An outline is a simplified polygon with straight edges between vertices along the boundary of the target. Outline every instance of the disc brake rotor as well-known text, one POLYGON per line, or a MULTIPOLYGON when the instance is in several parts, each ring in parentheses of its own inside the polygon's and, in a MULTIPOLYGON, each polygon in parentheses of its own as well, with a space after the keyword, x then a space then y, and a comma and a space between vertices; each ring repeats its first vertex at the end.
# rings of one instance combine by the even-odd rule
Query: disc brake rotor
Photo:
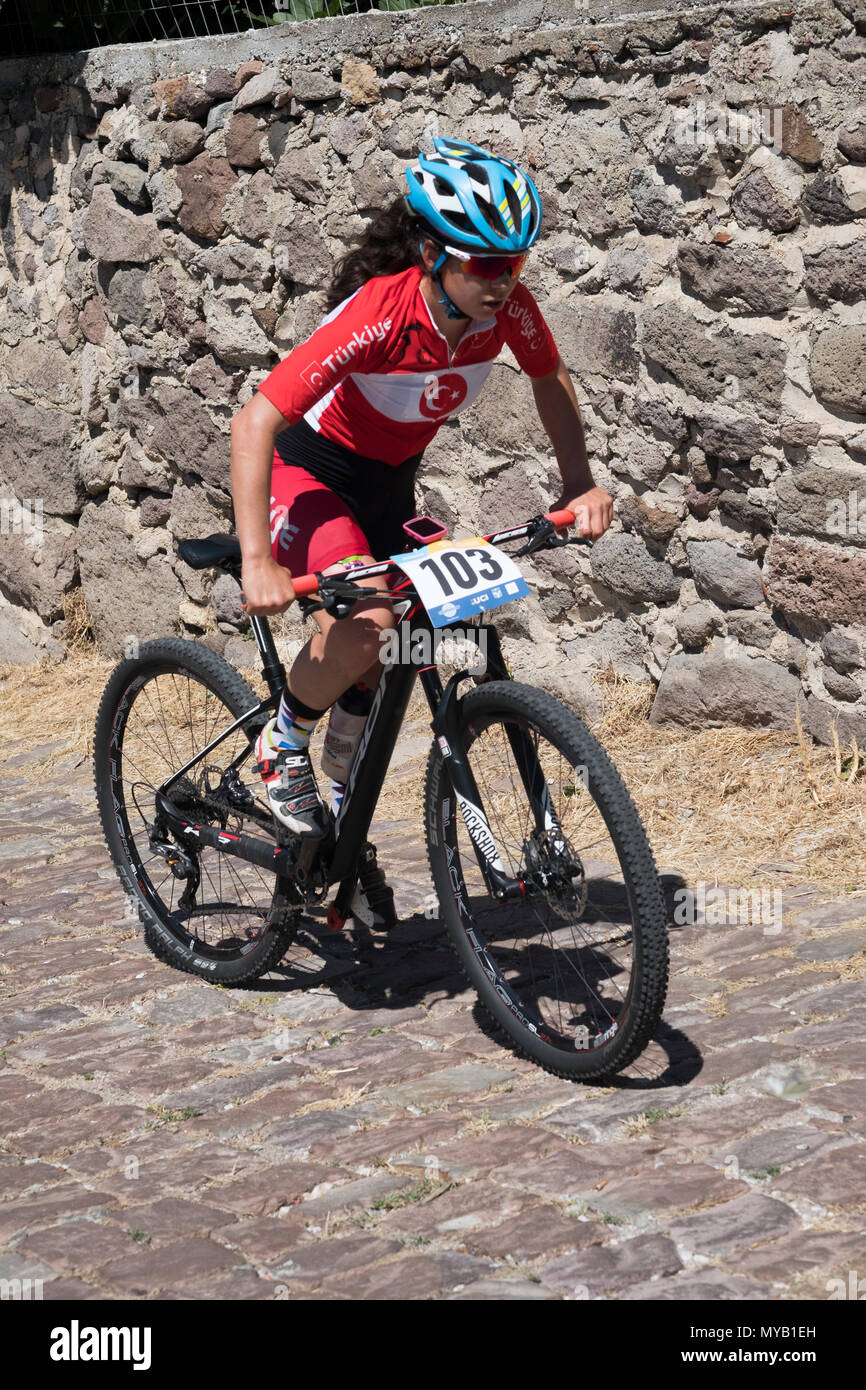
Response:
POLYGON ((579 917, 587 906, 588 886, 583 865, 578 855, 573 852, 565 840, 558 840, 553 844, 548 833, 534 830, 524 843, 523 848, 527 869, 541 892, 564 903, 579 917))

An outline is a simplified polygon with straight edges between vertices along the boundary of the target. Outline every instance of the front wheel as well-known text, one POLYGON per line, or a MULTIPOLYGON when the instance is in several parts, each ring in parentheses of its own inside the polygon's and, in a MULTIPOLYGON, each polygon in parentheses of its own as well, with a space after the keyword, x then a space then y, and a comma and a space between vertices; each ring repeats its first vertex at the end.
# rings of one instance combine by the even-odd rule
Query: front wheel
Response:
POLYGON ((504 873, 525 884, 525 896, 499 902, 488 889, 442 754, 434 743, 428 763, 425 802, 428 857, 444 923, 463 966, 483 1005, 517 1050, 558 1076, 597 1083, 622 1071, 643 1051, 660 1021, 667 991, 668 949, 664 901, 647 835, 624 783, 599 742, 572 712, 543 692, 514 681, 492 681, 478 686, 459 701, 460 738, 504 873))

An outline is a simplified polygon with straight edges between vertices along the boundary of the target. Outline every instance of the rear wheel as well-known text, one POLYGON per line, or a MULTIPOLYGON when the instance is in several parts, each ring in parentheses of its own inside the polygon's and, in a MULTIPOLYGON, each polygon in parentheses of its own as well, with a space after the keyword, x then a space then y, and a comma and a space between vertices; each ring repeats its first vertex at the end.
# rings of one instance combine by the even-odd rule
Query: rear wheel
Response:
MULTIPOLYGON (((111 675, 100 703, 94 735, 94 776, 99 811, 108 848, 124 888, 138 910, 148 946, 159 957, 175 967, 223 984, 238 985, 256 978, 279 962, 294 936, 300 909, 289 898, 287 880, 208 846, 181 846, 156 823, 155 790, 244 712, 258 707, 258 696, 231 666, 206 648, 181 639, 162 639, 142 644, 137 657, 123 661, 111 675)), ((252 756, 252 744, 267 715, 259 715, 237 730, 168 790, 171 799, 199 821, 233 833, 273 834, 272 820, 252 756)))
POLYGON ((626 787, 601 745, 571 711, 543 692, 511 680, 480 684, 459 701, 461 740, 493 838, 504 872, 526 884, 526 897, 499 902, 489 893, 438 745, 434 743, 428 764, 425 802, 428 854, 442 917, 465 970, 487 1011, 519 1051, 557 1075, 596 1083, 619 1072, 643 1051, 660 1021, 667 988, 668 947, 663 897, 647 836, 626 787))

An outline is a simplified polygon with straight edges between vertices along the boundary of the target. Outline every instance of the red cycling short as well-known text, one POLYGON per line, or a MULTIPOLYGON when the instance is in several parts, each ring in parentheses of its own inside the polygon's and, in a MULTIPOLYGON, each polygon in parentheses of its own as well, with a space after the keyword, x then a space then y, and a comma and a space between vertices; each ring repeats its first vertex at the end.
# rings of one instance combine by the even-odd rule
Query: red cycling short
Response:
MULTIPOLYGON (((397 466, 347 450, 302 420, 282 431, 276 438, 271 481, 270 531, 274 558, 294 575, 319 572, 351 556, 366 554, 379 561, 406 550, 411 543, 401 524, 415 513, 414 479, 422 454, 412 456, 397 466)), ((386 577, 390 588, 403 577, 395 568, 386 577)))
MULTIPOLYGON (((302 467, 280 464, 273 467, 271 484, 270 529, 273 557, 294 576, 323 571, 346 557, 372 554, 371 546, 359 522, 350 508, 334 491, 302 467)), ((389 589, 406 578, 395 568, 385 576, 389 589)), ((407 536, 405 549, 411 544, 407 536)))

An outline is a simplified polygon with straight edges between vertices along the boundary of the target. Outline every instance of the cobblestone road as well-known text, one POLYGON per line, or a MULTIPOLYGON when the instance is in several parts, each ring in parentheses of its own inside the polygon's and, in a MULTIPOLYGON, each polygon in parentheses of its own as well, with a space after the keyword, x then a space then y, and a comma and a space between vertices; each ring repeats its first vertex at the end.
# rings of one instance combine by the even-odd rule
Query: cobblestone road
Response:
POLYGON ((419 910, 431 891, 414 824, 377 823, 372 830, 396 893, 401 925, 362 953, 325 931, 323 914, 308 916, 286 965, 251 991, 223 991, 159 965, 146 951, 128 915, 96 823, 88 764, 78 751, 16 745, 0 771, 0 900, 3 1002, 0 1074, 0 1279, 42 1279, 45 1298, 153 1297, 175 1299, 721 1299, 828 1298, 828 1280, 866 1277, 866 983, 866 893, 829 903, 811 886, 785 886, 783 930, 768 936, 760 927, 692 926, 673 931, 673 977, 664 1035, 621 1086, 603 1089, 571 1086, 512 1056, 486 1033, 473 996, 456 974, 441 928, 419 910), (61 754, 46 777, 45 757, 61 754))

